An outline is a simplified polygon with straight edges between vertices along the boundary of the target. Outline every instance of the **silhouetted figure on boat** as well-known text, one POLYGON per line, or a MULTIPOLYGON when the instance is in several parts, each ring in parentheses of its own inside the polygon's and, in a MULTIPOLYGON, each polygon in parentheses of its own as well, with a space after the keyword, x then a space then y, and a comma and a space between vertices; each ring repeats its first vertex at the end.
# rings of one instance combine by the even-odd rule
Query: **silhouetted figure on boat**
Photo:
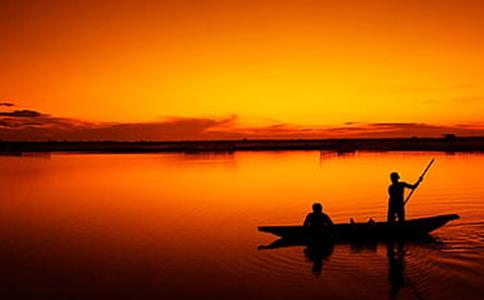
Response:
POLYGON ((314 203, 312 206, 313 211, 307 215, 304 221, 304 227, 311 229, 314 232, 324 232, 328 230, 333 224, 332 220, 330 218, 327 214, 323 213, 323 206, 319 203, 314 203))
POLYGON ((420 183, 423 179, 422 177, 413 185, 408 183, 399 181, 400 175, 396 172, 391 172, 390 176, 392 184, 388 188, 389 197, 388 210, 387 221, 390 223, 394 223, 398 217, 398 222, 405 222, 405 212, 404 205, 405 207, 404 198, 404 192, 405 188, 412 189, 417 188, 420 183))

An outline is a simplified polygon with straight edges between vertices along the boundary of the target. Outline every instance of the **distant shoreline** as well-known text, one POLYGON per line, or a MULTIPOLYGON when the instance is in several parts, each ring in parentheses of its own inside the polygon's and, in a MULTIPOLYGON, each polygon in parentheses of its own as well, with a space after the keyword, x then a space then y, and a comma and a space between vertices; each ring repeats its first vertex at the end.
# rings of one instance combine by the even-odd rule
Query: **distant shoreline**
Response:
POLYGON ((362 139, 310 139, 288 140, 231 140, 209 141, 184 141, 150 142, 146 141, 134 142, 100 141, 73 142, 67 141, 33 142, 22 142, 0 141, 0 155, 19 155, 30 152, 70 152, 93 153, 143 153, 176 152, 194 153, 199 152, 224 152, 247 151, 276 151, 299 150, 311 150, 332 151, 340 153, 348 153, 358 151, 431 151, 454 152, 484 152, 484 137, 457 137, 450 136, 443 138, 406 138, 362 139))

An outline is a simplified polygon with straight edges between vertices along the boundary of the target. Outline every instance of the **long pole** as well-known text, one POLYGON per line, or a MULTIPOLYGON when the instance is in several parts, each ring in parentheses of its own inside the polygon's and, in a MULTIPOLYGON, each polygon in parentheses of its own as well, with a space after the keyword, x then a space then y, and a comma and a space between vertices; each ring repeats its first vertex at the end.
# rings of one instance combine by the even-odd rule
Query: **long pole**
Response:
MULTIPOLYGON (((429 169, 434 162, 435 160, 433 157, 432 159, 427 166, 419 178, 419 180, 422 179, 429 169)), ((412 190, 407 197, 404 202, 404 205, 408 202, 416 189, 417 188, 413 189, 412 190)))

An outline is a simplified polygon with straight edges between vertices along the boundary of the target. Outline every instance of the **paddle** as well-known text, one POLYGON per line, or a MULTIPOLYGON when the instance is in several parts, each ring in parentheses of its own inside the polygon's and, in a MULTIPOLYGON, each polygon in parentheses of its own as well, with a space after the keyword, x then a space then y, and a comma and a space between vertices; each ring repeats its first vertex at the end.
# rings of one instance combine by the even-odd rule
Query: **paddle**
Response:
MULTIPOLYGON (((422 179, 429 169, 434 162, 435 160, 433 157, 432 159, 427 166, 419 178, 422 179)), ((404 202, 404 205, 408 202, 416 189, 417 188, 413 189, 412 190, 407 197, 404 202)))

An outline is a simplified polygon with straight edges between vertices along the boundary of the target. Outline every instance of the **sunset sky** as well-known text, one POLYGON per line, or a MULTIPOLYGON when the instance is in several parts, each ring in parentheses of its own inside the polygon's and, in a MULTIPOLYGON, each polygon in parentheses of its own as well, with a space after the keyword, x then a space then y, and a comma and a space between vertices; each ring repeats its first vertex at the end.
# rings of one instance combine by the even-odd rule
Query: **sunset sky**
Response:
POLYGON ((0 139, 155 139, 281 138, 331 137, 338 136, 437 136, 446 131, 466 135, 484 135, 484 2, 476 0, 340 1, 193 1, 45 1, 1 0, 0 5, 0 139))

